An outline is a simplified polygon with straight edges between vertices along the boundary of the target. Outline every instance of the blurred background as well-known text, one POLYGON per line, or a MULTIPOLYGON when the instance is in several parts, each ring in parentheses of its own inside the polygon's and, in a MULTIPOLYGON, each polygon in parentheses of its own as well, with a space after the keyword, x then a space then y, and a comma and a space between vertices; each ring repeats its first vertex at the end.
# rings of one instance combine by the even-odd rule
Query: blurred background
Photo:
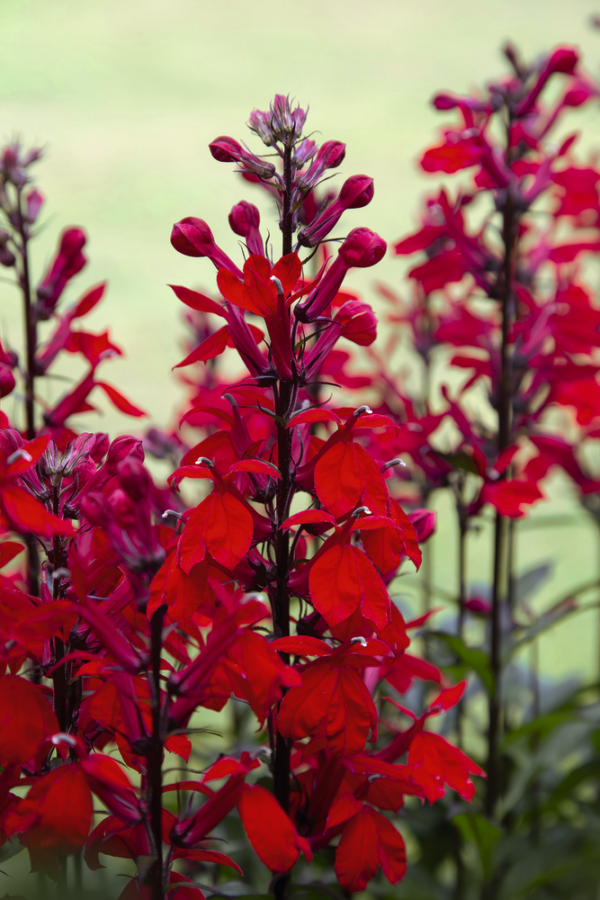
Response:
MULTIPOLYGON (((74 280, 68 302, 93 283, 108 279, 108 297, 93 314, 93 331, 107 327, 126 355, 103 369, 102 375, 151 413, 153 424, 169 425, 182 395, 170 368, 182 358, 180 307, 166 283, 214 288, 214 271, 209 261, 188 259, 174 252, 168 241, 172 224, 188 214, 206 219, 224 250, 239 253, 226 219, 232 205, 244 197, 260 205, 265 222, 276 228, 275 214, 260 193, 211 157, 206 145, 219 134, 255 142, 244 127, 252 107, 266 108, 275 92, 289 93, 310 107, 309 124, 325 138, 347 143, 347 155, 338 179, 362 172, 375 179, 375 199, 368 209, 346 213, 347 229, 359 224, 376 229, 391 243, 408 232, 416 219, 419 198, 435 184, 417 169, 416 158, 434 139, 444 120, 428 103, 437 89, 465 92, 506 70, 499 47, 511 38, 529 60, 559 43, 575 44, 583 51, 585 67, 595 75, 600 68, 600 32, 590 26, 597 4, 583 0, 565 6, 563 0, 452 0, 371 0, 369 4, 346 0, 264 0, 260 3, 196 0, 94 0, 1 0, 0 117, 2 139, 43 145, 46 153, 37 168, 38 185, 46 197, 44 236, 35 244, 34 275, 37 279, 53 254, 59 232, 67 225, 82 225, 88 233, 89 266, 74 280)), ((551 578, 535 597, 538 608, 571 586, 597 577, 597 537, 565 481, 554 480, 550 488, 554 499, 523 525, 519 564, 529 568, 557 561, 551 578), (536 518, 554 517, 558 527, 544 528, 536 518)), ((594 677, 598 642, 596 622, 588 615, 585 625, 578 616, 541 641, 542 668, 550 676, 594 677)), ((443 508, 432 580, 451 586, 456 578, 449 511, 443 508)), ((352 276, 349 283, 378 305, 370 284, 377 277, 402 291, 405 262, 388 255, 376 271, 352 276)), ((20 307, 16 291, 1 281, 0 327, 4 342, 20 347, 20 307)), ((491 563, 489 533, 473 537, 472 578, 488 582, 491 563)), ((584 124, 590 153, 600 132, 597 108, 569 116, 569 129, 584 124)), ((107 407, 95 427, 115 434, 132 428, 131 422, 107 407)), ((57 397, 65 386, 57 381, 51 389, 57 397)))

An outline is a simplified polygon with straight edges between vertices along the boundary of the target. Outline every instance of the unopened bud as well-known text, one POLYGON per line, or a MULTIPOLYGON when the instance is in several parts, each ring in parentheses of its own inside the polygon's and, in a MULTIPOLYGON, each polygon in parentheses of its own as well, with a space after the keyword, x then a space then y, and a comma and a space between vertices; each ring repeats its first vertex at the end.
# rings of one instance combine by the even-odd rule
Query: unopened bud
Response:
POLYGON ((16 384, 14 376, 10 368, 6 365, 0 363, 0 398, 6 397, 12 392, 16 384))
POLYGON ((123 489, 134 502, 139 503, 147 498, 152 482, 148 472, 142 463, 134 457, 129 456, 120 462, 117 469, 120 484, 123 489))
POLYGON ((346 266, 364 268, 372 266, 379 262, 385 254, 388 245, 379 235, 367 228, 357 228, 352 231, 343 243, 340 249, 339 254, 346 266))
POLYGON ((339 200, 344 209, 352 209, 361 208, 369 204, 373 198, 374 192, 374 186, 373 179, 363 175, 356 175, 346 180, 340 191, 339 200))
POLYGON ((218 161, 230 163, 238 161, 243 151, 242 146, 232 138, 227 136, 221 136, 213 140, 208 146, 213 157, 218 161))
POLYGON ((174 225, 171 234, 171 244, 179 253, 192 257, 210 257, 216 245, 211 229, 205 221, 194 217, 187 217, 174 225))
POLYGON ((260 215, 256 206, 245 201, 242 201, 233 207, 229 215, 229 223, 234 233, 242 237, 247 237, 252 228, 257 228, 260 224, 260 215))

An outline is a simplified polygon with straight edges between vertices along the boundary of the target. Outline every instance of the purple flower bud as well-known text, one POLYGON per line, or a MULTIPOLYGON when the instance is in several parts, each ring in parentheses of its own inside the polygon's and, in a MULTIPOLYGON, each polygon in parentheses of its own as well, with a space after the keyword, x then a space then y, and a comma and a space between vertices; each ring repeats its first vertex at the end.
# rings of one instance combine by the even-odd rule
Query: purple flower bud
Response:
POLYGON ((143 462, 144 458, 144 453, 142 443, 140 440, 131 436, 124 435, 115 439, 112 443, 108 451, 105 466, 108 473, 112 476, 116 474, 118 469, 118 465, 125 459, 131 456, 143 462))
MULTIPOLYGON (((135 529, 136 524, 136 505, 133 499, 122 488, 118 488, 111 492, 109 499, 110 508, 116 522, 120 529, 135 529)), ((130 554, 126 552, 126 557, 129 558, 130 554)), ((114 549, 119 549, 117 545, 114 549)))
POLYGON ((174 225, 171 236, 171 244, 181 254, 193 257, 211 257, 216 246, 212 232, 206 222, 194 217, 187 217, 174 225))
POLYGON ((243 237, 247 237, 253 227, 256 228, 260 225, 260 215, 258 209, 252 204, 242 201, 233 207, 229 215, 229 224, 235 234, 243 237))
POLYGON ((213 157, 218 161, 229 163, 238 162, 243 152, 241 144, 229 136, 221 136, 213 140, 208 146, 213 157))
POLYGON ((248 124, 249 128, 257 134, 266 146, 272 146, 276 139, 271 126, 271 116, 269 112, 262 112, 258 110, 253 110, 250 115, 248 124))
POLYGON ((299 168, 301 168, 309 162, 314 157, 317 150, 317 146, 315 142, 307 138, 302 141, 295 149, 293 155, 293 163, 299 168))
POLYGON ((146 499, 151 487, 151 479, 149 473, 140 461, 130 455, 120 462, 117 469, 120 485, 126 493, 134 502, 139 504, 146 499))
POLYGON ((38 314, 40 318, 48 318, 53 311, 68 281, 78 273, 85 265, 87 260, 82 251, 87 239, 84 231, 79 228, 68 228, 62 233, 58 252, 37 290, 39 305, 38 314))
POLYGON ((340 165, 345 158, 346 146, 343 142, 332 140, 324 143, 321 147, 319 151, 318 157, 326 169, 329 168, 334 168, 340 165))
POLYGON ((516 107, 515 112, 517 116, 523 116, 530 112, 535 102, 542 91, 551 75, 557 73, 570 74, 574 74, 574 70, 580 56, 575 49, 571 47, 559 47, 549 57, 539 73, 537 80, 530 92, 516 107))
POLYGON ((171 234, 171 244, 179 252, 190 257, 208 257, 217 268, 224 268, 234 273, 238 277, 244 277, 239 269, 232 261, 216 244, 211 230, 205 221, 194 217, 187 217, 174 225, 171 234))
POLYGON ((345 156, 346 145, 338 141, 329 141, 321 146, 308 171, 303 174, 297 183, 298 188, 304 193, 312 190, 320 179, 326 169, 330 168, 334 168, 340 165, 345 156))
POLYGON ((0 363, 0 398, 4 398, 10 394, 14 388, 16 383, 14 376, 10 368, 6 365, 0 363))
POLYGON ((339 251, 340 256, 348 268, 353 267, 364 268, 372 266, 379 262, 385 254, 387 249, 387 244, 379 235, 367 228, 357 228, 350 233, 342 245, 339 251))
POLYGON ((374 192, 374 184, 372 179, 367 176, 361 175, 355 175, 348 179, 343 185, 338 198, 340 203, 344 209, 350 209, 361 208, 369 204, 373 198, 374 192))
POLYGON ((342 305, 336 315, 334 321, 339 323, 344 327, 340 335, 360 346, 368 346, 374 342, 377 336, 377 319, 371 307, 366 303, 357 299, 352 299, 342 305))
POLYGON ((13 253, 5 246, 0 246, 0 265, 9 268, 14 266, 16 259, 13 253))
POLYGON ((82 500, 80 505, 82 514, 91 525, 105 529, 109 529, 113 521, 113 516, 111 508, 107 498, 102 493, 94 492, 85 496, 82 500))
POLYGON ((338 222, 345 210, 355 208, 360 208, 367 205, 372 200, 374 192, 373 180, 367 176, 357 175, 348 179, 344 184, 336 200, 329 206, 306 228, 299 232, 298 239, 302 246, 312 247, 319 243, 328 235, 338 222))
POLYGON ((242 201, 235 205, 229 215, 229 223, 234 233, 242 237, 246 238, 248 248, 252 254, 264 255, 264 245, 259 231, 260 219, 260 215, 258 209, 252 204, 242 201))
POLYGON ((33 224, 37 219, 40 210, 44 201, 44 197, 37 189, 33 189, 28 194, 26 198, 27 215, 27 219, 30 224, 33 224))

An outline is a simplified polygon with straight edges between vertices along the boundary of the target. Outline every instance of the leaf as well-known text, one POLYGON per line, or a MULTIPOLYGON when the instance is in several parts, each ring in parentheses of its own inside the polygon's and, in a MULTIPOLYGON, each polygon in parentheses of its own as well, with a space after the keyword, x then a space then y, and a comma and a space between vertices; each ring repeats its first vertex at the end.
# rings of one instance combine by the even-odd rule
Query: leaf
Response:
POLYGON ((491 823, 481 814, 463 813, 453 817, 452 821, 456 824, 464 840, 473 842, 477 848, 486 880, 491 873, 492 854, 495 846, 502 834, 502 830, 491 823))
POLYGON ((547 562, 526 571, 517 578, 514 588, 514 599, 516 603, 520 603, 527 598, 539 588, 549 578, 554 569, 553 563, 547 562))
POLYGON ((427 634, 434 636, 445 643, 470 669, 478 675, 489 694, 493 689, 493 679, 487 655, 483 651, 473 648, 467 647, 462 639, 455 635, 432 631, 427 634))
POLYGON ((443 460, 454 468, 459 469, 467 473, 477 475, 481 475, 473 458, 470 454, 463 450, 456 453, 443 453, 436 450, 435 455, 443 460))

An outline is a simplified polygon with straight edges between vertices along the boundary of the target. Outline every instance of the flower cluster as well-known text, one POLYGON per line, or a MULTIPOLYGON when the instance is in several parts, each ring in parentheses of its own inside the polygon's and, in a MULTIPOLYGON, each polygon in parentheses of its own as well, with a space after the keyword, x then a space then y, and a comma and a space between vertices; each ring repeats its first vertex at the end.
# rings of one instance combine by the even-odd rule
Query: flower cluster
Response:
MULTIPOLYGON (((60 350, 84 353, 91 372, 37 424, 31 406, 26 438, 5 418, 0 438, 1 566, 9 566, 0 584, 1 714, 0 836, 5 845, 28 847, 33 868, 64 879, 64 858, 83 849, 89 868, 100 867, 99 854, 136 859, 138 872, 121 893, 121 900, 199 897, 197 885, 173 866, 179 862, 240 866, 206 842, 236 807, 250 844, 273 876, 273 891, 282 898, 300 853, 308 860, 338 840, 334 871, 346 891, 362 891, 380 867, 391 884, 399 881, 407 870, 404 842, 391 819, 409 795, 434 803, 450 787, 470 801, 480 768, 442 736, 427 729, 427 720, 459 703, 465 684, 449 687, 438 668, 408 653, 409 633, 423 621, 405 622, 390 595, 390 584, 401 566, 420 566, 420 544, 433 530, 428 512, 407 512, 389 492, 389 478, 399 459, 388 457, 403 431, 394 417, 360 405, 332 408, 315 401, 316 385, 341 338, 367 347, 376 337, 376 320, 370 306, 340 290, 349 269, 377 264, 387 249, 381 237, 362 227, 343 237, 333 260, 320 246, 348 209, 364 206, 374 197, 372 179, 357 175, 317 205, 314 194, 325 171, 342 163, 345 147, 331 140, 320 147, 303 135, 306 113, 278 95, 268 112, 253 112, 249 126, 281 159, 281 170, 229 137, 211 143, 212 155, 260 181, 278 203, 284 255, 275 262, 261 235, 259 213, 251 203, 241 202, 230 213, 232 231, 245 239, 248 254, 241 268, 217 245, 205 221, 189 217, 174 225, 171 241, 176 251, 210 259, 217 270, 217 298, 175 285, 174 292, 190 309, 201 339, 179 366, 208 363, 195 402, 184 416, 191 427, 210 427, 193 447, 154 430, 145 443, 160 456, 181 457, 165 488, 157 488, 144 464, 143 444, 137 438, 74 433, 67 419, 89 408, 87 395, 99 385, 125 414, 141 412, 95 376, 96 365, 113 347, 107 337, 72 331, 71 323, 99 302, 103 288, 95 288, 61 316, 55 310, 66 284, 83 266, 84 233, 69 228, 32 301, 26 266, 19 270, 31 330, 26 384, 43 374, 60 350), (205 770, 173 781, 164 768, 165 750, 190 759, 196 710, 222 711, 232 696, 246 703, 257 720, 260 735, 254 749, 222 755, 205 770), (400 706, 400 713, 415 720, 405 729, 381 717, 384 706, 394 719, 399 700, 416 678, 434 683, 437 695, 419 717, 400 706), (248 374, 236 383, 221 383, 211 366, 227 347, 235 349, 248 374), (302 247, 321 253, 320 271, 305 278, 302 247), (36 325, 49 317, 58 321, 46 344, 37 348, 36 325), (29 591, 12 562, 23 549, 23 537, 29 561, 29 591), (179 491, 203 481, 205 497, 191 506, 179 491), (94 823, 93 794, 105 811, 94 823), (381 454, 365 449, 375 439, 381 454), (123 764, 110 754, 115 744, 123 764)), ((8 167, 19 222, 22 184, 8 167)), ((9 239, 28 263, 27 243, 9 239)))

